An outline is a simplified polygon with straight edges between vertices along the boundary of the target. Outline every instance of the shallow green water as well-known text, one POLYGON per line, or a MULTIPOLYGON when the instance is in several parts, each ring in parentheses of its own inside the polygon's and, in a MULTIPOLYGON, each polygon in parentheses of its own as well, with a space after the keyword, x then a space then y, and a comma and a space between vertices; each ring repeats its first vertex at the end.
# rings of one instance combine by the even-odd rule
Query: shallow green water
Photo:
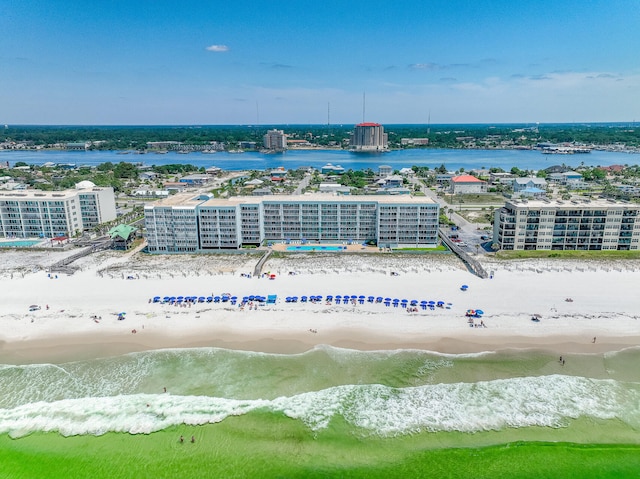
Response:
POLYGON ((633 477, 630 471, 640 471, 640 386, 637 369, 640 348, 614 353, 564 356, 564 365, 557 356, 534 350, 464 355, 444 355, 421 351, 358 352, 321 346, 302 355, 276 355, 209 348, 144 352, 109 358, 53 365, 4 365, 0 369, 0 477, 44 477, 37 472, 47 471, 47 477, 178 477, 204 477, 198 471, 213 469, 219 477, 564 477, 552 471, 580 471, 575 477, 633 477))

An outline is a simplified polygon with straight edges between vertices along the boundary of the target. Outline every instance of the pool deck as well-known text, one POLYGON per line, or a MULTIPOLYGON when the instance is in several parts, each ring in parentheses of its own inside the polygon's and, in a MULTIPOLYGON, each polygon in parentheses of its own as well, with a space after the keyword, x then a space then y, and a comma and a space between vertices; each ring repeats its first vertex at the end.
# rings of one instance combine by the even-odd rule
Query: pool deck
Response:
POLYGON ((321 253, 339 253, 343 252, 352 253, 376 253, 381 252, 377 246, 362 246, 362 244, 350 244, 335 243, 327 244, 307 243, 305 244, 292 242, 288 244, 284 243, 274 243, 271 247, 272 251, 294 253, 310 253, 314 252, 321 253), (295 250, 287 249, 295 246, 314 247, 319 249, 315 251, 305 250, 295 250), (332 248, 341 247, 347 248, 340 250, 321 250, 322 247, 328 247, 332 248))

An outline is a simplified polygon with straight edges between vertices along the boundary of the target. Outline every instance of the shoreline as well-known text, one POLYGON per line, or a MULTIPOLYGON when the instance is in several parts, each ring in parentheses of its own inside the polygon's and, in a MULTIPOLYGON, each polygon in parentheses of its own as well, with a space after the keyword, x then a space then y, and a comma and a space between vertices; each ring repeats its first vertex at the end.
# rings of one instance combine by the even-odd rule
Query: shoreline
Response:
POLYGON ((15 341, 0 341, 0 364, 11 364, 61 363, 118 356, 132 353, 171 349, 212 348, 271 354, 296 355, 324 346, 365 352, 411 350, 430 352, 445 355, 456 355, 535 350, 557 354, 600 354, 620 351, 640 346, 640 334, 627 335, 590 328, 580 332, 555 334, 551 331, 538 335, 519 335, 511 331, 497 331, 470 329, 468 334, 458 328, 433 334, 410 332, 388 336, 362 327, 326 329, 313 333, 307 329, 287 332, 268 329, 255 329, 249 332, 224 330, 214 326, 172 334, 168 331, 137 329, 136 335, 127 330, 103 332, 99 334, 85 332, 51 335, 15 341), (593 334, 598 334, 596 343, 592 342, 593 334))

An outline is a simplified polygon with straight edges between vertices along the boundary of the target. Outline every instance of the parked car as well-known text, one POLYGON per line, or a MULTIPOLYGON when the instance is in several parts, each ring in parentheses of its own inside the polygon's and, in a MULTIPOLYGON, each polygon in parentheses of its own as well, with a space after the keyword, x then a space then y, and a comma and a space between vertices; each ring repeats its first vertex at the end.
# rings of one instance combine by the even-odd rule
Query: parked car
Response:
POLYGON ((459 247, 463 247, 467 246, 466 243, 463 242, 459 240, 457 243, 457 244, 459 247))
POLYGON ((458 239, 459 237, 459 235, 457 234, 452 234, 448 236, 452 239, 458 239))
POLYGON ((490 237, 486 235, 482 235, 480 238, 481 240, 486 241, 490 239, 490 237))

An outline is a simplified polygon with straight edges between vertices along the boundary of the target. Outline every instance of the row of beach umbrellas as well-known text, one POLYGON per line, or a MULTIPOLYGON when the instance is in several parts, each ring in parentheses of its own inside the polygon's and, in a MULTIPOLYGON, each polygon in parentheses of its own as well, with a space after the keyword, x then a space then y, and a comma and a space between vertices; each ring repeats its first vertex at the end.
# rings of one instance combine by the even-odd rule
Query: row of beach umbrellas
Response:
MULTIPOLYGON (((450 308, 453 303, 446 303, 443 301, 423 300, 411 299, 413 300, 386 297, 377 296, 379 297, 360 295, 327 295, 325 299, 328 302, 332 302, 336 304, 348 304, 351 302, 356 302, 360 304, 369 303, 381 303, 386 306, 401 307, 405 308, 409 306, 415 307, 419 306, 423 309, 439 307, 450 308)), ((313 295, 311 296, 300 296, 302 297, 293 296, 284 298, 286 302, 315 302, 324 300, 322 295, 313 295)))
MULTIPOLYGON (((388 307, 391 306, 405 308, 409 306, 414 307, 420 306, 423 309, 439 307, 449 309, 453 304, 442 301, 390 298, 391 297, 356 295, 326 295, 325 301, 337 304, 348 304, 351 302, 358 302, 359 304, 370 303, 381 303, 388 307)), ((238 296, 224 295, 218 296, 155 296, 152 301, 155 303, 167 303, 171 304, 190 303, 224 303, 228 302, 235 305, 238 300, 238 296)), ((306 302, 318 302, 323 300, 323 295, 311 295, 309 296, 291 296, 285 298, 285 302, 289 303, 306 302)), ((259 302, 264 302, 268 300, 265 296, 255 295, 243 296, 241 302, 245 303, 254 301, 259 302)), ((468 310, 480 314, 484 314, 479 310, 468 310)))

